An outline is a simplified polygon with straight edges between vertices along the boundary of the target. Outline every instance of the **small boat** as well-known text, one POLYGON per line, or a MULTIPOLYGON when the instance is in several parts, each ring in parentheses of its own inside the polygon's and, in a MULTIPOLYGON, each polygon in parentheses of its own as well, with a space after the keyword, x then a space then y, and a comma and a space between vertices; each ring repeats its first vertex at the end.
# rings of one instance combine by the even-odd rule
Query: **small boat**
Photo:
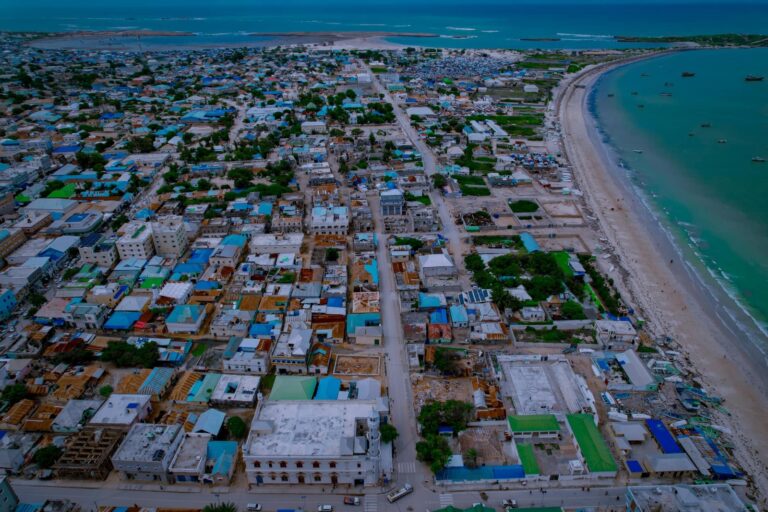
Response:
POLYGON ((710 128, 711 126, 711 124, 709 123, 702 123, 701 126, 703 128, 710 128))
POLYGON ((763 163, 767 160, 765 158, 757 156, 756 156, 752 158, 752 162, 755 163, 763 163))
POLYGON ((612 93, 610 93, 607 95, 610 99, 610 97, 614 97, 614 94, 612 93))
POLYGON ((641 77, 646 77, 650 76, 649 74, 645 73, 641 73, 641 77))
POLYGON ((719 139, 717 142, 720 144, 725 144, 727 143, 727 139, 719 139))
POLYGON ((691 137, 695 136, 695 133, 694 132, 690 132, 689 131, 688 136, 691 137))
POLYGON ((643 150, 641 149, 634 149, 632 150, 634 153, 641 154, 643 153, 643 150))
POLYGON ((644 105, 643 104, 638 104, 638 108, 642 108, 640 109, 644 108, 644 105))
POLYGON ((635 96, 639 94, 638 93, 637 91, 633 91, 632 90, 631 95, 635 96))
POLYGON ((669 97, 673 96, 672 95, 672 93, 664 92, 663 92, 659 94, 662 96, 669 97))
POLYGON ((687 78, 694 77, 696 73, 688 71, 684 71, 681 75, 683 78, 687 78))
POLYGON ((750 82, 756 82, 763 81, 764 77, 763 76, 753 75, 748 75, 745 77, 745 81, 750 82))
POLYGON ((664 85, 666 87, 672 87, 674 84, 671 82, 665 82, 664 85))

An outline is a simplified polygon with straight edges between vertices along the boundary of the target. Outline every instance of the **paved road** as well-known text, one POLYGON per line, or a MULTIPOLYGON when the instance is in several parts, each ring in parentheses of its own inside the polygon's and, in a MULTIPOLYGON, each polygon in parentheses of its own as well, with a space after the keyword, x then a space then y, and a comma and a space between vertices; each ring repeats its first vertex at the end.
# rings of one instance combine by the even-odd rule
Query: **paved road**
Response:
MULTIPOLYGON (((318 505, 331 504, 338 510, 359 510, 363 512, 422 510, 432 510, 449 505, 465 508, 483 500, 478 491, 461 492, 417 491, 392 505, 388 503, 383 494, 372 494, 361 497, 362 506, 358 507, 343 506, 343 494, 329 495, 318 490, 291 486, 290 490, 280 490, 273 486, 268 490, 247 491, 244 487, 214 492, 208 488, 190 488, 185 492, 172 491, 167 488, 161 491, 158 486, 151 490, 146 490, 137 485, 135 489, 117 488, 112 485, 85 488, 65 486, 56 486, 29 480, 15 480, 13 486, 23 503, 40 503, 48 499, 67 499, 79 504, 86 510, 95 510, 98 505, 130 506, 135 504, 148 507, 200 508, 210 503, 233 502, 243 511, 247 503, 260 503, 266 511, 273 511, 279 508, 301 508, 308 512, 316 510, 318 505)), ((520 507, 543 506, 592 507, 602 506, 615 511, 623 510, 625 490, 622 486, 606 488, 595 488, 588 492, 577 489, 550 489, 544 494, 539 489, 508 491, 486 491, 487 497, 486 505, 502 510, 501 503, 503 499, 515 499, 520 507)))
MULTIPOLYGON (((394 113, 402 130, 422 157, 424 171, 427 176, 431 176, 437 172, 437 160, 432 150, 420 137, 412 125, 406 113, 395 101, 380 81, 377 75, 367 68, 369 73, 374 77, 373 83, 378 93, 384 95, 384 100, 392 104, 394 113)), ((439 191, 433 191, 429 194, 433 204, 437 209, 441 224, 441 235, 449 241, 449 249, 460 272, 460 277, 464 290, 470 287, 468 276, 464 271, 463 260, 463 237, 458 228, 442 195, 439 191)))

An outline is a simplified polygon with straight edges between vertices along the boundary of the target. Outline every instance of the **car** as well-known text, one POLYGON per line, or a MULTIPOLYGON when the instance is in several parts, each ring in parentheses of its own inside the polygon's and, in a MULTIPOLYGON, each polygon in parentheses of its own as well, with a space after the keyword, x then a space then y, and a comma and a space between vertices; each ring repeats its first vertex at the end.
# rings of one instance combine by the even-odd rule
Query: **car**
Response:
POLYGON ((334 508, 332 505, 331 505, 325 504, 327 505, 319 505, 317 509, 318 512, 333 512, 334 508))
POLYGON ((262 510, 262 506, 261 504, 253 503, 248 503, 246 507, 246 509, 250 512, 258 512, 262 510))
POLYGON ((356 505, 354 506, 360 505, 360 497, 346 496, 344 498, 344 504, 347 505, 356 505))
POLYGON ((516 500, 512 499, 504 499, 501 506, 513 508, 517 508, 518 506, 516 500))

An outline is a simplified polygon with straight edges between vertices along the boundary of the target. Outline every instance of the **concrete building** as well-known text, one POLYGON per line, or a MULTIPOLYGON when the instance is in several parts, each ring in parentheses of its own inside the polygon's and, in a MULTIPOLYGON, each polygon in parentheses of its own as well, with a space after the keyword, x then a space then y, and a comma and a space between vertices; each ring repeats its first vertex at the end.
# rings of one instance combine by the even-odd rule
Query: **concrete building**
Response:
POLYGON ((82 262, 89 263, 105 268, 111 268, 118 259, 118 254, 116 244, 118 239, 114 237, 108 238, 100 235, 86 237, 82 240, 79 252, 82 262))
POLYGON ((264 374, 268 372, 270 367, 270 350, 272 345, 272 341, 268 339, 246 338, 240 339, 235 337, 231 339, 224 352, 223 361, 223 367, 224 371, 236 373, 251 373, 264 374))
POLYGON ((175 306, 171 313, 166 319, 166 327, 169 333, 197 333, 202 325, 206 317, 206 308, 201 305, 182 304, 175 306))
POLYGON ((309 221, 309 232, 312 234, 327 234, 346 235, 348 231, 350 222, 348 208, 344 206, 335 206, 331 207, 317 206, 312 209, 309 221))
POLYGON ((179 424, 167 425, 138 423, 133 426, 118 449, 112 457, 112 462, 114 469, 120 472, 122 477, 129 480, 158 481, 171 484, 170 466, 183 438, 183 428, 179 424))
POLYGON ((256 402, 261 378, 257 376, 241 375, 222 375, 213 391, 211 398, 211 404, 226 407, 253 407, 256 402))
POLYGON ((283 234, 260 234, 253 236, 250 242, 250 249, 251 253, 256 255, 265 254, 278 254, 285 253, 296 254, 300 253, 304 237, 303 233, 287 233, 283 234))
POLYGON ((689 485, 679 484, 670 485, 628 486, 626 493, 626 510, 636 512, 679 511, 683 512, 692 511, 716 511, 745 512, 749 509, 734 491, 730 485, 724 484, 689 485))
POLYGON ((272 354, 272 362, 278 374, 303 374, 307 372, 307 359, 311 346, 313 333, 312 329, 307 329, 293 328, 290 333, 282 333, 278 339, 272 354))
POLYGON ((148 416, 151 410, 150 396, 141 394, 123 394, 113 393, 104 403, 94 415, 89 422, 89 426, 98 427, 109 427, 127 430, 135 423, 140 422, 148 416))
POLYGON ((404 214, 405 201, 403 192, 397 189, 389 189, 380 193, 380 205, 382 216, 399 216, 404 214))
POLYGON ((135 221, 126 225, 122 230, 124 234, 117 240, 116 246, 121 259, 137 258, 147 260, 151 258, 155 253, 155 249, 152 238, 152 229, 151 224, 139 221, 135 221))
POLYGON ((253 312, 236 309, 222 309, 211 322, 209 332, 212 336, 222 338, 239 337, 241 338, 247 336, 249 327, 253 318, 253 312))
POLYGON ((369 486, 376 485, 382 477, 381 449, 390 449, 390 445, 380 445, 378 404, 374 401, 354 400, 349 401, 300 400, 296 401, 265 401, 257 411, 251 426, 251 431, 243 448, 243 455, 249 484, 288 484, 350 485, 369 486))
POLYGON ((171 258, 177 258, 183 255, 188 245, 188 240, 183 217, 178 215, 171 215, 160 218, 151 223, 152 236, 156 253, 161 256, 171 258))
POLYGON ((53 467, 55 473, 58 478, 105 480, 112 469, 111 455, 115 451, 124 432, 120 429, 108 428, 96 428, 87 426, 82 430, 76 432, 69 438, 64 452, 53 467))
POLYGON ((5 258, 23 244, 27 238, 23 231, 18 228, 12 228, 8 229, 0 229, 0 258, 5 258))
POLYGON ((630 322, 624 321, 602 320, 595 321, 595 331, 597 340, 605 347, 614 350, 619 350, 626 349, 635 345, 638 339, 637 332, 630 322))
POLYGON ((8 476, 0 475, 0 512, 15 512, 20 500, 11 486, 8 476))

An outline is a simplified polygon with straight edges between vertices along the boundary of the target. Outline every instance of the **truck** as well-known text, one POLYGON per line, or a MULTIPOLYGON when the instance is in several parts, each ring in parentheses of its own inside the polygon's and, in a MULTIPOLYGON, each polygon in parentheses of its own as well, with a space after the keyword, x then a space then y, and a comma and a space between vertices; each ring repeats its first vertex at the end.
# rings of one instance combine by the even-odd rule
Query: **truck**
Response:
POLYGON ((390 492, 386 495, 387 499, 390 503, 394 503, 396 501, 413 492, 413 488, 411 484, 407 483, 400 488, 390 492))

